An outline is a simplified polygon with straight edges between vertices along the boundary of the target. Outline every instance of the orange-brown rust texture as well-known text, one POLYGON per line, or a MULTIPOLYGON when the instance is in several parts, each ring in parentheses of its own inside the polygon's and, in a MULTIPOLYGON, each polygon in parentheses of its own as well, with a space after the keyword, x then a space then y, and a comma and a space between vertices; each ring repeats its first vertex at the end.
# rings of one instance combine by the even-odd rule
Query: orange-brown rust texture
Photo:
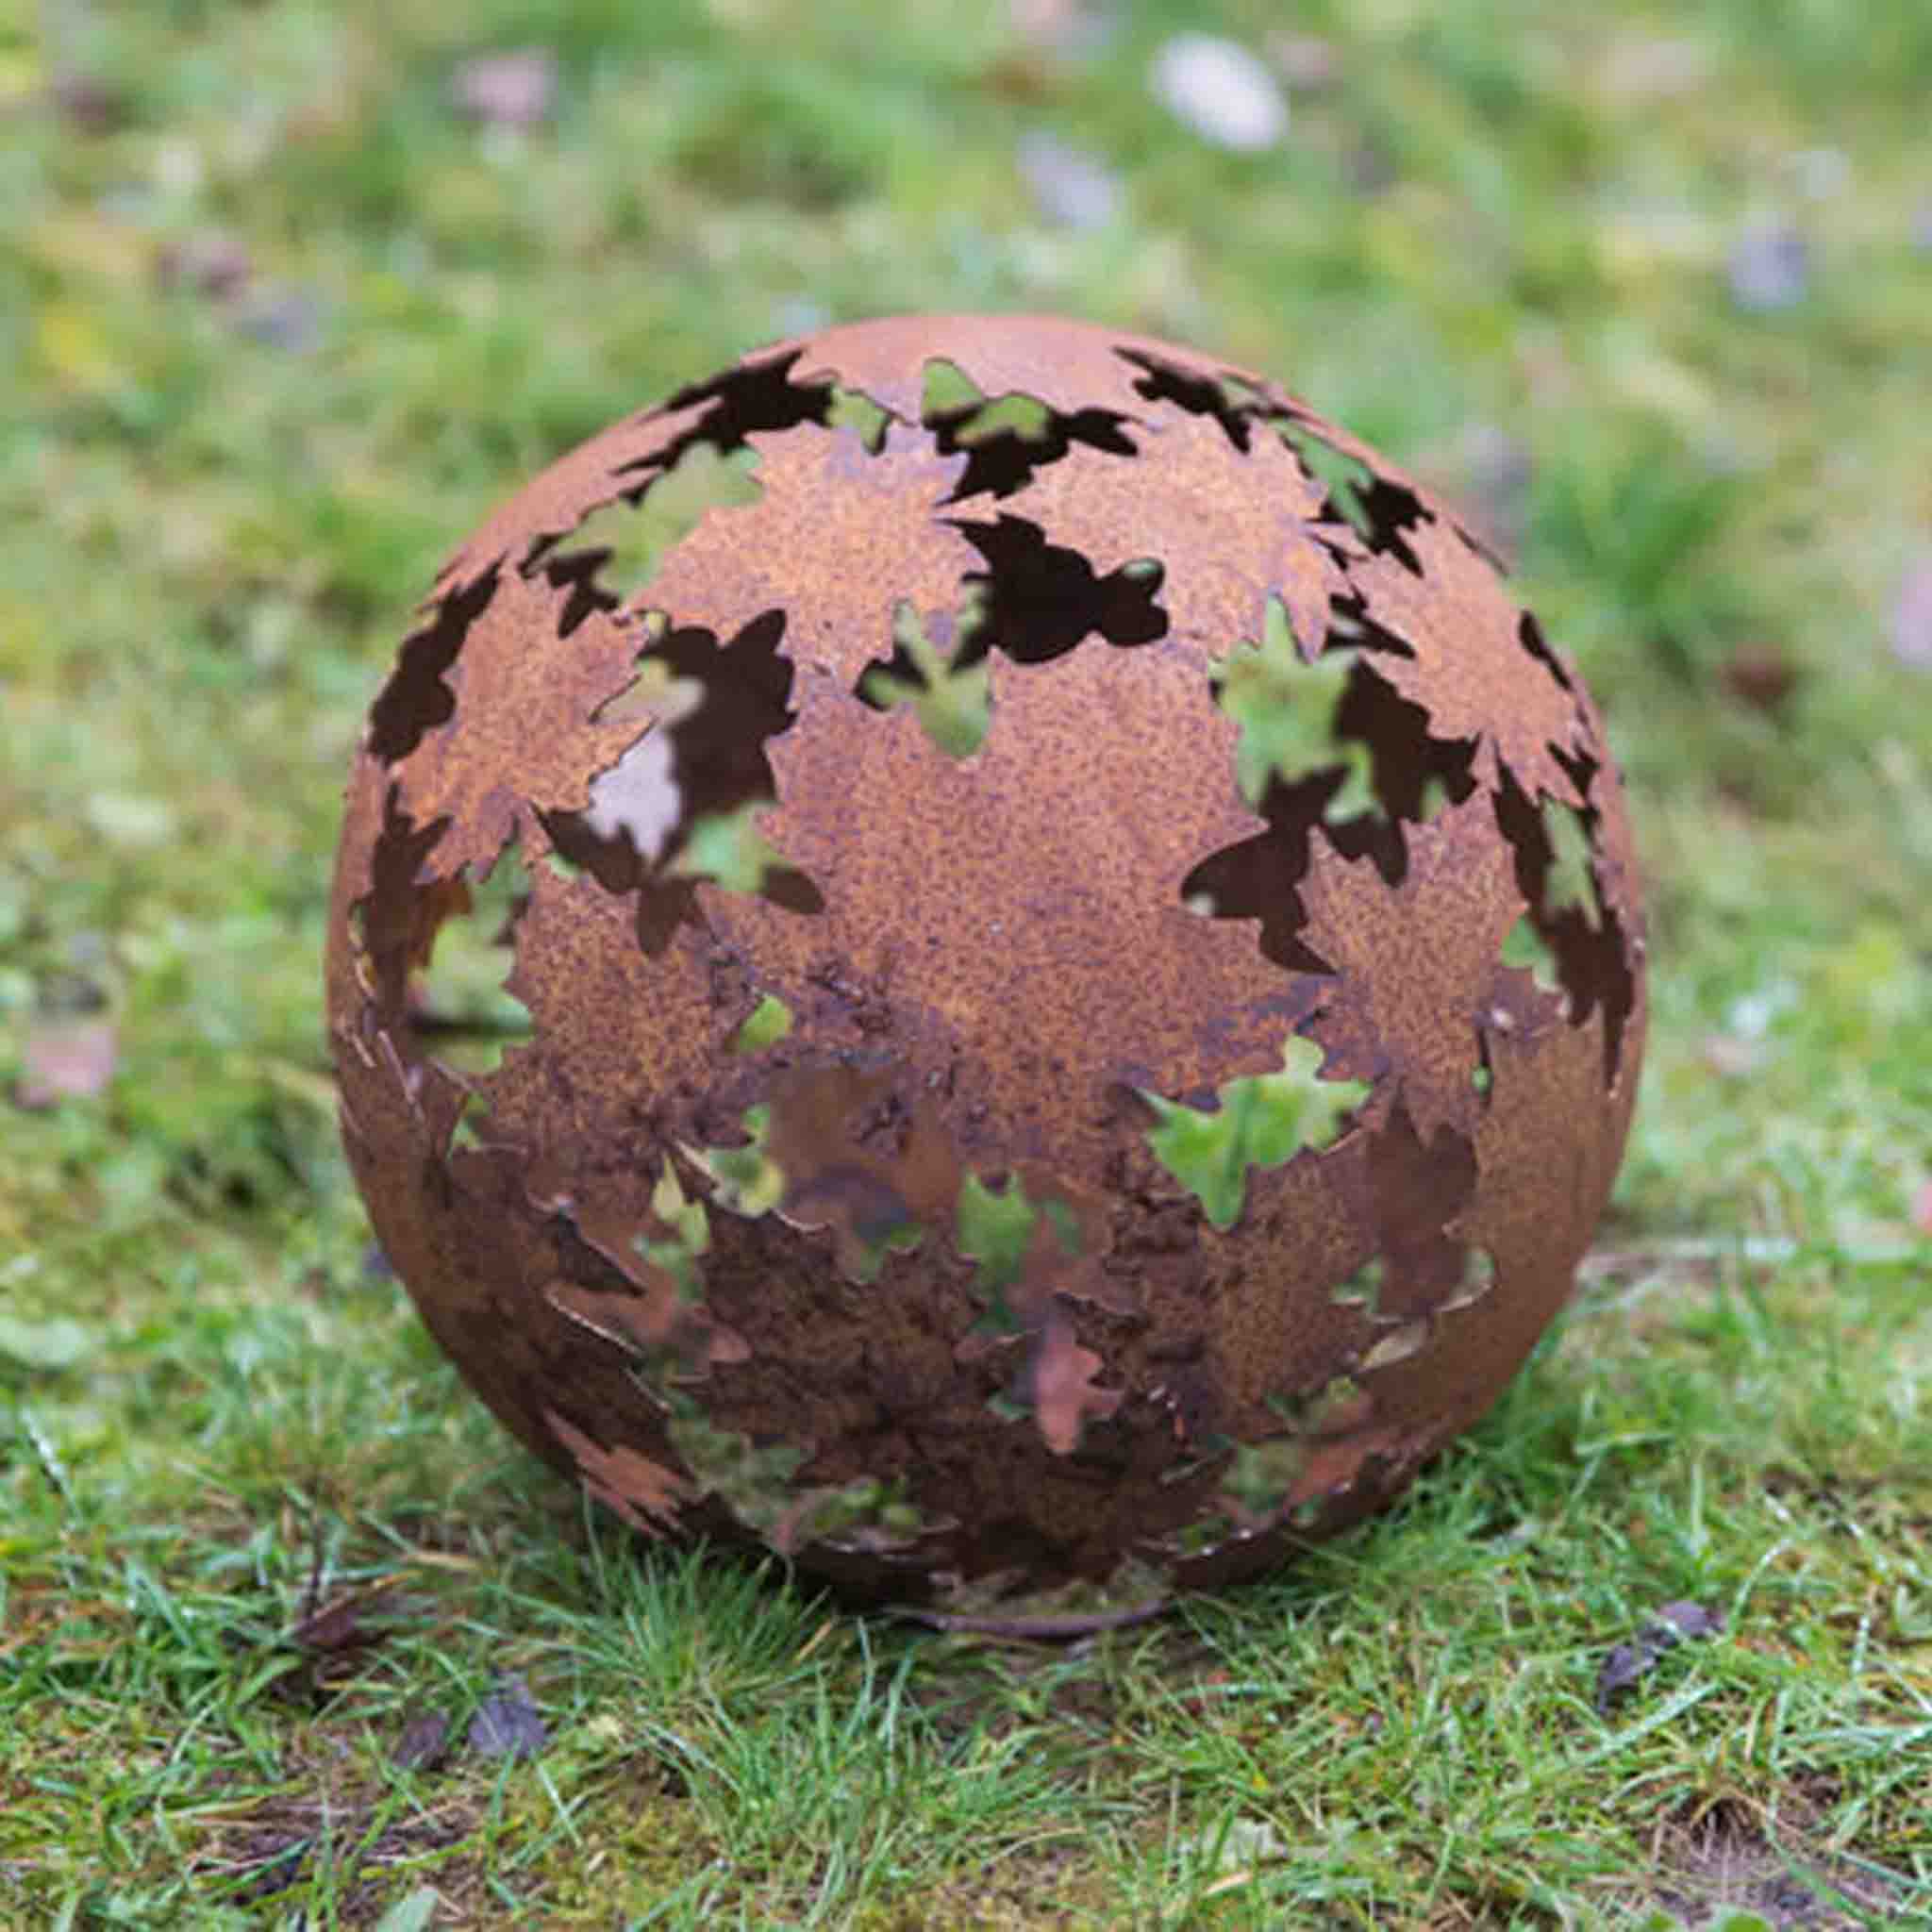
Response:
POLYGON ((1644 1037, 1644 929, 1624 800, 1594 706, 1477 544, 1429 492, 1266 379, 1167 344, 1047 318, 902 317, 780 344, 611 428, 533 481, 452 558, 375 708, 350 782, 326 968, 346 1143, 379 1237, 438 1340, 508 1427, 637 1528, 770 1541, 856 1594, 1024 1618, 1075 1601, 1105 1620, 1182 1587, 1245 1575, 1376 1507, 1494 1400, 1565 1296, 1621 1158, 1644 1037), (504 983, 531 1024, 492 1072, 463 1071, 417 1023, 435 941, 512 845, 530 882, 504 933, 504 983), (701 447, 751 463, 753 500, 715 504, 638 585, 608 581, 608 550, 572 546, 701 447), (1326 712, 1303 715, 1292 669, 1335 652, 1326 712), (763 1002, 790 1024, 747 1047, 740 1031, 763 1002), (1520 927, 1540 949, 1540 971, 1504 958, 1520 927), (1292 652, 1264 675, 1271 624, 1292 652))

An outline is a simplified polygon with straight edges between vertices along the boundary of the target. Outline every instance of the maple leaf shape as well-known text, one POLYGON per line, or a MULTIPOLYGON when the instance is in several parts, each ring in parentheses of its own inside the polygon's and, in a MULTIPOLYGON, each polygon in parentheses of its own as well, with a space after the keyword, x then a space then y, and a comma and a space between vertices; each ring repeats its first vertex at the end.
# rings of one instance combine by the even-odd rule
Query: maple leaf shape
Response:
POLYGON ((682 1476, 627 1447, 606 1449, 553 1410, 546 1408, 543 1417, 555 1436, 577 1463, 580 1478, 587 1491, 641 1532, 654 1536, 674 1527, 679 1507, 691 1498, 691 1487, 682 1476))
POLYGON ((671 875, 709 881, 728 891, 755 894, 764 893, 768 879, 801 878, 758 829, 755 821, 772 808, 772 801, 753 798, 728 811, 704 815, 693 822, 682 851, 667 869, 671 875))
POLYGON ((970 608, 956 625, 954 651, 945 654, 929 637, 913 605, 903 599, 895 606, 891 629, 896 651, 890 663, 867 670, 859 687, 865 701, 885 711, 909 702, 932 742, 948 757, 964 758, 978 749, 990 724, 990 669, 984 658, 961 664, 974 614, 970 608), (902 663, 917 675, 909 676, 897 667, 902 663))
POLYGON ((1036 1424, 1049 1451, 1061 1457, 1074 1453, 1086 1420, 1104 1420, 1115 1414, 1126 1391, 1096 1387, 1094 1377, 1104 1365, 1101 1356, 1076 1343, 1071 1322, 1056 1308, 1038 1338, 1027 1377, 1036 1424))
POLYGON ((1271 595, 1261 641, 1245 641, 1209 672, 1221 706, 1242 728, 1237 751, 1237 779, 1249 804, 1258 806, 1274 779, 1289 784, 1339 768, 1344 778, 1323 810, 1330 824, 1379 812, 1370 744, 1341 733, 1340 718, 1358 653, 1345 649, 1327 650, 1310 662, 1297 646, 1285 605, 1271 595))

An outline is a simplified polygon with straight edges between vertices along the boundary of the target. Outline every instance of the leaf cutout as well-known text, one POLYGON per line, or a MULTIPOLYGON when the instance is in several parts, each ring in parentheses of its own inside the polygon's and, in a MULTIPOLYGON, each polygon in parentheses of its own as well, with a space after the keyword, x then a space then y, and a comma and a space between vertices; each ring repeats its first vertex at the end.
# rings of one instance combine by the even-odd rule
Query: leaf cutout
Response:
POLYGON ((1124 1398, 1125 1390, 1101 1390, 1093 1379, 1104 1365, 1100 1356, 1075 1342, 1074 1327, 1064 1314, 1056 1309, 1038 1339, 1026 1379, 1036 1424, 1049 1451, 1062 1457, 1074 1453, 1086 1421, 1110 1418, 1124 1398))
POLYGON ((938 749, 951 758, 966 758, 980 747, 990 724, 990 667, 985 659, 959 664, 977 622, 977 609, 970 606, 955 623, 952 653, 946 654, 931 640, 914 607, 903 598, 894 607, 892 633, 896 650, 889 664, 869 669, 860 680, 860 696, 875 708, 890 710, 902 704, 911 703, 926 734, 938 749))
POLYGON ((759 1052, 774 1044, 791 1032, 795 1020, 791 1008, 776 996, 769 993, 761 996, 752 1012, 739 1027, 730 1043, 733 1053, 749 1054, 759 1052))
POLYGON ((1029 1199, 1020 1174, 1010 1174, 1004 1190, 996 1191, 969 1171, 962 1179, 958 1199, 957 1243, 961 1255, 977 1264, 974 1290, 987 1298, 987 1327, 1010 1333, 1038 1321, 1047 1277, 1064 1270, 1063 1257, 1078 1257, 1083 1246, 1077 1217, 1064 1202, 1052 1198, 1029 1199), (1033 1291, 1010 1297, 1007 1291, 1025 1281, 1033 1291))
POLYGON ((1223 1086, 1218 1108, 1199 1109, 1141 1090, 1159 1123, 1148 1132, 1151 1149, 1173 1175, 1196 1195, 1214 1226, 1231 1227, 1241 1213, 1249 1166, 1281 1167, 1302 1151, 1325 1149, 1340 1136, 1345 1119, 1371 1091, 1368 1082, 1321 1079, 1324 1049, 1297 1035, 1286 1041, 1283 1073, 1240 1077, 1223 1086))
POLYGON ((680 1142, 680 1150, 712 1181, 716 1203, 729 1212, 747 1218, 758 1218, 776 1208, 785 1197, 786 1182, 784 1171, 768 1151, 771 1124, 771 1107, 760 1103, 745 1110, 741 1121, 749 1139, 744 1146, 699 1147, 680 1142))
POLYGON ((1269 597, 1261 641, 1245 641, 1210 671, 1221 706, 1241 726, 1236 775, 1244 798, 1257 807, 1276 779, 1287 786, 1324 772, 1341 770, 1343 780, 1324 808, 1324 818, 1332 824, 1379 812, 1371 746, 1363 740, 1342 736, 1338 723, 1358 652, 1331 648, 1310 661, 1298 647, 1286 607, 1278 597, 1269 597))
POLYGON ((1542 801, 1541 817, 1553 856, 1543 884, 1543 911, 1552 921, 1571 907, 1578 909, 1586 924, 1593 931, 1601 931, 1605 918, 1593 874, 1593 853, 1590 833, 1581 814, 1559 800, 1547 798, 1542 801))
POLYGON ((674 875, 708 880, 728 891, 751 894, 763 893, 768 877, 791 870, 777 852, 757 828, 756 820, 771 808, 771 800, 753 799, 727 811, 704 815, 694 821, 684 849, 667 870, 674 875))

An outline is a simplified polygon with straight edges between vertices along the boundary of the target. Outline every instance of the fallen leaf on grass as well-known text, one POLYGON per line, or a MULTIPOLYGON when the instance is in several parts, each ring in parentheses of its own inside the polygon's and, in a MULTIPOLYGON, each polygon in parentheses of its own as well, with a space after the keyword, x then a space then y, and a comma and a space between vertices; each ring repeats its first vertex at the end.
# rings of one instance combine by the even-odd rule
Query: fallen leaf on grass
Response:
POLYGON ((398 1603, 391 1591, 378 1588, 351 1591, 304 1614, 291 1632, 291 1641, 300 1648, 330 1656, 379 1643, 389 1633, 398 1603))
POLYGON ((496 1690, 479 1706, 468 1730, 468 1747, 482 1757, 521 1759, 540 1753, 548 1741, 548 1731, 521 1675, 499 1676, 496 1690))
POLYGON ((440 1767, 448 1756, 450 1723, 446 1715, 436 1711, 417 1712, 409 1719, 391 1755, 391 1761, 397 1769, 432 1771, 440 1767))
POLYGON ((1665 1605, 1643 1626, 1634 1642, 1617 1645, 1607 1657, 1599 1674, 1596 1703, 1600 1712, 1607 1711, 1617 1692, 1636 1683, 1651 1670, 1658 1657, 1683 1640, 1719 1634, 1724 1628, 1723 1615, 1685 1599, 1665 1605))
POLYGON ((25 1109, 41 1110, 54 1107, 63 1098, 92 1098, 104 1091, 113 1076, 118 1063, 118 1041, 113 1023, 102 1020, 50 1022, 29 1032, 25 1047, 23 1074, 15 1090, 15 1103, 25 1109))

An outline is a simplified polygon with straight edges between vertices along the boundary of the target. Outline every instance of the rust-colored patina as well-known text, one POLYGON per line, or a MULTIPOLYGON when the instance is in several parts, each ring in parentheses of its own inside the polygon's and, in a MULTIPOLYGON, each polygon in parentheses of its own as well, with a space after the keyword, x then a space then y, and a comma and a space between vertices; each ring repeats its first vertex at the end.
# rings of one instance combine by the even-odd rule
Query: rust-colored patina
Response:
POLYGON ((1644 1032, 1642 918, 1621 791, 1591 698, 1442 503, 1270 382, 1163 343, 1044 318, 917 318, 862 324, 776 346, 592 440, 497 512, 448 565, 375 709, 350 784, 327 968, 345 1140, 380 1239, 440 1342, 508 1426, 637 1528, 757 1539, 855 1591, 1031 1628, 1127 1617, 1175 1589, 1246 1575, 1381 1505, 1499 1393, 1565 1295, 1621 1157, 1644 1032), (501 939, 530 1034, 487 1073, 460 1067, 424 1025, 423 970, 495 866, 528 874, 501 939), (726 458, 741 487, 625 583, 610 546, 674 477, 726 458))

